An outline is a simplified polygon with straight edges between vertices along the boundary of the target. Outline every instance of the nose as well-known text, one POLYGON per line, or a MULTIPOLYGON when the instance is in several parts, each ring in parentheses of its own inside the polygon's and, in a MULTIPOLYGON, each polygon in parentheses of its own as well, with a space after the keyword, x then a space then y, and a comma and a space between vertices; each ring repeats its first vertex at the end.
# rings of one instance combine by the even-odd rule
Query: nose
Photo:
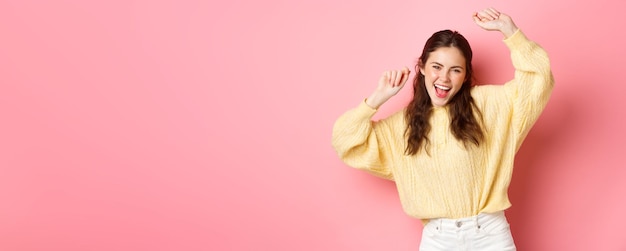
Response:
POLYGON ((439 79, 440 79, 445 82, 449 82, 450 78, 449 77, 449 73, 446 71, 440 71, 439 75, 439 79))

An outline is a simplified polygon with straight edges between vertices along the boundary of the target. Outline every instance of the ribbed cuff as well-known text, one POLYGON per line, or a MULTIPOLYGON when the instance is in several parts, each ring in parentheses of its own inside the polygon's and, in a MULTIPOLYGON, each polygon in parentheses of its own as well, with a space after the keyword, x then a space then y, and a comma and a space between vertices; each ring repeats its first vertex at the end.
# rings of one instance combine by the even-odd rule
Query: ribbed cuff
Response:
POLYGON ((370 118, 377 112, 377 109, 375 109, 371 107, 363 100, 356 109, 356 111, 359 115, 366 116, 370 118))
POLYGON ((527 43, 528 39, 525 35, 521 30, 522 29, 518 29, 516 32, 509 37, 503 40, 504 43, 510 48, 514 48, 526 43, 527 43))

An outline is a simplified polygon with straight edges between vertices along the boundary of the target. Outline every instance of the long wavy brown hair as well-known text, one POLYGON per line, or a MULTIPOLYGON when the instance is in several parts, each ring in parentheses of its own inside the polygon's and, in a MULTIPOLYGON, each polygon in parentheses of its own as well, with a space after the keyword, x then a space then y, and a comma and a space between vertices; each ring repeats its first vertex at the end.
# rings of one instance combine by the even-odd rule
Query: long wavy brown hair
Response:
POLYGON ((467 40, 459 32, 448 30, 443 30, 435 33, 427 40, 422 53, 418 61, 416 69, 417 74, 413 81, 413 85, 414 95, 406 110, 405 115, 407 126, 405 133, 407 140, 406 154, 413 155, 417 153, 422 147, 427 148, 430 142, 428 135, 431 129, 429 119, 432 115, 433 107, 431 100, 427 92, 425 84, 425 78, 418 69, 424 67, 423 63, 427 62, 431 52, 436 50, 441 47, 456 47, 461 51, 465 59, 466 65, 466 73, 465 80, 460 89, 451 100, 447 104, 451 122, 450 126, 452 133, 456 139, 463 142, 466 148, 470 143, 478 146, 484 138, 484 134, 478 119, 482 120, 482 115, 480 111, 477 107, 471 95, 471 90, 473 78, 473 72, 471 63, 472 57, 472 50, 467 40))

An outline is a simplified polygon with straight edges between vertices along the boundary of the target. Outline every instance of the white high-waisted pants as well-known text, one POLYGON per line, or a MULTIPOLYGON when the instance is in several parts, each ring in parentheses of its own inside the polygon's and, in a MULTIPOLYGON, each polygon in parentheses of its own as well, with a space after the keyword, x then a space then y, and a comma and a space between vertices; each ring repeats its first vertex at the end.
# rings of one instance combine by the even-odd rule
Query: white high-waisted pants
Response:
POLYGON ((422 238, 419 251, 441 251, 446 250, 471 251, 475 250, 480 251, 501 251, 516 250, 508 222, 503 211, 495 213, 482 213, 476 216, 459 219, 449 219, 445 218, 439 219, 432 219, 423 228, 422 238))

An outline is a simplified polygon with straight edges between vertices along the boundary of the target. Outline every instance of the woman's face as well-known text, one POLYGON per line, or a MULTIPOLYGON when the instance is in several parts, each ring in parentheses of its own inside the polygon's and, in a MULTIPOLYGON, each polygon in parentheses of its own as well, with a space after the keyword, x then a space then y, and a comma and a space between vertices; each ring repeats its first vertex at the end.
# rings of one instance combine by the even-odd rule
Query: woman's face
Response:
POLYGON ((435 106, 445 106, 454 96, 460 89, 466 77, 466 61, 461 51, 455 47, 441 47, 430 53, 430 54, 427 60, 419 70, 424 75, 426 88, 432 103, 435 106))

